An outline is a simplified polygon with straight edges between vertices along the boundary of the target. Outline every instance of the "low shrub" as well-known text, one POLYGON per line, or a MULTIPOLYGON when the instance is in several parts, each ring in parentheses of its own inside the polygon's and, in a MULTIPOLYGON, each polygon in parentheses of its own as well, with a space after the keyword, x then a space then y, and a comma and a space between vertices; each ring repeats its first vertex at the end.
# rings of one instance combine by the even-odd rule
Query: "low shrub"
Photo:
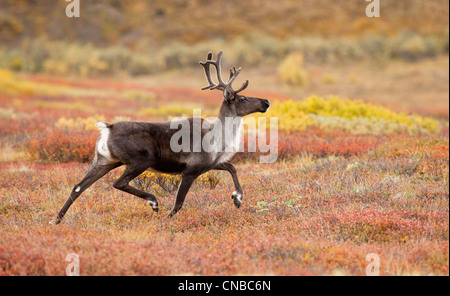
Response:
POLYGON ((282 62, 278 69, 278 72, 280 76, 282 81, 288 84, 304 87, 307 87, 309 83, 307 75, 303 68, 303 55, 299 53, 292 53, 282 62))
POLYGON ((440 125, 437 120, 427 117, 423 117, 416 115, 411 115, 399 112, 395 112, 384 107, 359 100, 341 99, 336 96, 329 96, 325 98, 316 96, 312 96, 302 101, 293 101, 275 102, 268 112, 263 115, 259 114, 256 116, 274 117, 278 117, 278 129, 285 131, 300 131, 308 128, 315 127, 325 130, 341 130, 356 134, 393 134, 408 133, 412 134, 425 133, 434 133, 439 132, 440 125))
MULTIPOLYGON (((375 149, 382 143, 385 143, 387 137, 370 135, 355 135, 348 132, 340 131, 330 131, 326 132, 316 129, 311 129, 304 131, 298 131, 294 133, 288 132, 279 132, 278 137, 278 160, 282 160, 291 159, 298 156, 308 155, 314 158, 321 158, 331 156, 356 157, 375 149)), ((260 151, 256 143, 256 137, 246 136, 244 139, 244 152, 237 153, 232 160, 242 162, 249 161, 259 161, 261 156, 267 154, 260 151)))
MULTIPOLYGON (((291 56, 302 56, 305 62, 318 64, 349 61, 403 59, 409 61, 432 57, 442 54, 448 54, 448 35, 421 35, 416 33, 406 32, 394 36, 372 35, 361 37, 346 38, 304 37, 292 37, 285 39, 263 34, 249 33, 231 40, 216 39, 206 42, 191 44, 176 42, 170 42, 160 46, 154 47, 143 46, 132 49, 122 45, 102 48, 87 44, 71 43, 41 39, 25 42, 13 50, 0 46, 0 67, 6 67, 13 70, 26 72, 87 77, 110 76, 126 73, 133 76, 157 74, 168 70, 199 66, 195 61, 204 56, 207 51, 217 51, 222 48, 227 48, 227 63, 247 66, 276 65, 285 60, 285 68, 289 66, 289 61, 297 63, 291 56)), ((284 70, 289 78, 289 83, 304 83, 305 75, 299 66, 297 70, 284 70)))
POLYGON ((27 150, 32 159, 45 162, 69 162, 73 161, 80 162, 87 162, 93 159, 95 148, 95 142, 99 135, 97 131, 90 131, 62 128, 56 128, 49 131, 43 132, 35 136, 28 141, 27 150))
MULTIPOLYGON (((134 185, 139 189, 149 192, 153 192, 159 195, 163 195, 168 194, 172 195, 176 193, 179 184, 181 180, 181 175, 175 175, 163 174, 155 173, 150 171, 146 171, 139 176, 133 180, 134 185)), ((202 188, 206 188, 213 189, 220 183, 220 178, 213 172, 209 172, 202 175, 197 178, 193 186, 199 186, 202 188)))

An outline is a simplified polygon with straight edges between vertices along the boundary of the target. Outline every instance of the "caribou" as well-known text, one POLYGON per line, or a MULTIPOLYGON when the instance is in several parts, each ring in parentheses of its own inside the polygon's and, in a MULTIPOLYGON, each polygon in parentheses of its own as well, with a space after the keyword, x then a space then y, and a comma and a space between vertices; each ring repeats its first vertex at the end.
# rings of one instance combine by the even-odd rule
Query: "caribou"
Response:
POLYGON ((235 189, 231 196, 235 205, 238 209, 242 204, 243 191, 239 182, 235 166, 229 162, 239 145, 243 117, 250 114, 260 112, 266 112, 270 106, 270 102, 265 99, 246 96, 239 94, 249 86, 249 80, 245 81, 239 89, 235 90, 231 86, 241 72, 241 68, 232 67, 227 82, 222 80, 221 59, 223 51, 220 51, 214 61, 212 52, 208 52, 206 62, 200 62, 209 85, 201 90, 220 90, 223 94, 223 100, 217 117, 213 120, 193 117, 170 122, 146 122, 124 121, 111 124, 104 122, 97 123, 96 127, 101 131, 95 147, 95 155, 83 178, 78 184, 74 185, 67 200, 56 217, 55 224, 60 223, 71 205, 85 190, 110 171, 121 166, 125 166, 123 173, 113 184, 114 188, 146 200, 155 212, 159 211, 158 201, 155 195, 132 187, 129 183, 146 170, 169 174, 181 174, 181 181, 178 188, 174 205, 167 217, 171 217, 181 209, 189 189, 198 176, 212 170, 228 171, 231 175, 235 189), (173 149, 173 137, 186 123, 189 127, 189 149, 177 150, 173 149), (194 127, 196 120, 202 125, 199 135, 195 136, 194 127), (203 141, 207 135, 213 128, 217 131, 213 134, 220 137, 210 137, 207 141, 203 141), (211 75, 211 65, 216 69, 217 84, 211 75), (197 150, 193 149, 198 141, 202 141, 201 149, 197 150))

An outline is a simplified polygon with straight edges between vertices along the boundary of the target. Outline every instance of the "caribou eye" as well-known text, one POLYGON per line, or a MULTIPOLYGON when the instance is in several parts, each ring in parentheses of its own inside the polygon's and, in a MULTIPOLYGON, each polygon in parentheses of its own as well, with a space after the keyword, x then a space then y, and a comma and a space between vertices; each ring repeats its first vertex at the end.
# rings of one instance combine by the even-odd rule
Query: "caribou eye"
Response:
POLYGON ((243 96, 240 98, 241 102, 246 102, 249 100, 244 96, 243 96))

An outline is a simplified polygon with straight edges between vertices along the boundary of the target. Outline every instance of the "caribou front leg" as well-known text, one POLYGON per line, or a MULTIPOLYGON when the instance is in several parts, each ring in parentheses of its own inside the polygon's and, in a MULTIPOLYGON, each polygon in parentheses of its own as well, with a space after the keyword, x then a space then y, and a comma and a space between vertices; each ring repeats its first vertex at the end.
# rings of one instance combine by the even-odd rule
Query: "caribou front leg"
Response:
POLYGON ((239 183, 239 182, 236 169, 232 164, 228 163, 221 163, 212 168, 215 170, 223 170, 227 171, 231 174, 235 188, 235 190, 232 195, 232 198, 235 205, 238 209, 240 206, 242 201, 243 191, 239 183))
POLYGON ((171 218, 174 215, 181 209, 184 202, 186 196, 191 186, 197 177, 197 175, 183 174, 182 175, 182 179, 179 185, 176 198, 175 203, 172 210, 171 211, 167 216, 167 218, 171 218))

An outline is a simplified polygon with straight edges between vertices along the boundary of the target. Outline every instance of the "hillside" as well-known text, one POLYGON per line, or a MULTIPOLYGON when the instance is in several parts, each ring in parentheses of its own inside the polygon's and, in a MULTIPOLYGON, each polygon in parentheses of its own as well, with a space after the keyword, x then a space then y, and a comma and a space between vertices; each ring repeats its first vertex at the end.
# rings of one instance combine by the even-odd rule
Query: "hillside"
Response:
POLYGON ((189 1, 173 0, 163 1, 159 0, 153 1, 81 0, 81 18, 66 18, 65 9, 68 2, 49 0, 11 0, 0 2, 0 42, 4 45, 16 45, 25 40, 44 37, 53 40, 87 42, 100 46, 123 44, 130 47, 136 46, 144 40, 155 47, 175 40, 185 43, 194 43, 218 38, 231 39, 254 32, 279 38, 288 38, 298 36, 356 36, 376 33, 392 35, 407 30, 422 34, 440 34, 448 32, 449 20, 449 3, 445 0, 439 0, 423 2, 418 0, 394 1, 382 1, 381 18, 373 19, 365 17, 365 8, 368 3, 361 0, 344 1, 312 0, 289 0, 267 1, 250 0, 244 1, 234 0, 222 1, 193 0, 189 1))

